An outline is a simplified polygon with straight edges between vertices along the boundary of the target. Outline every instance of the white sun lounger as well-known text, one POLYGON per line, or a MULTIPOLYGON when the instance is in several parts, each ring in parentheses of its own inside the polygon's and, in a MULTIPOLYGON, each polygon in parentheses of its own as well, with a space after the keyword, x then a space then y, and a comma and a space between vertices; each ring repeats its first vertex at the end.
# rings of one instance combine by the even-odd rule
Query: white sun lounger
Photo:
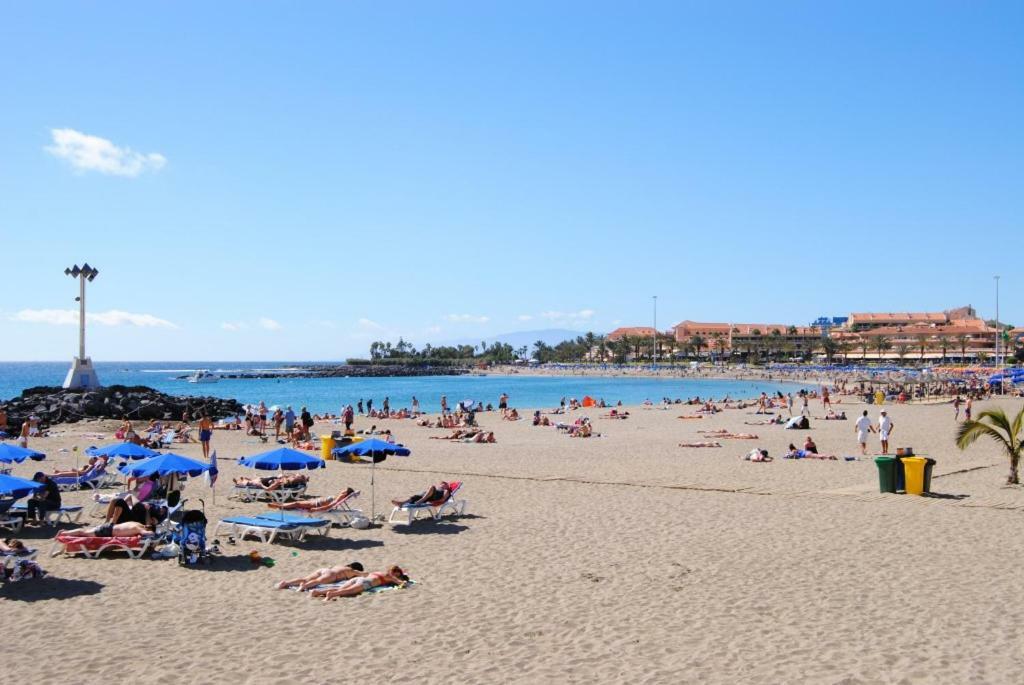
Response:
POLYGON ((449 513, 456 516, 463 515, 468 502, 463 499, 457 499, 456 495, 462 487, 462 483, 457 481, 449 483, 451 489, 447 498, 442 501, 428 502, 416 505, 403 505, 394 507, 389 518, 389 523, 394 523, 396 516, 407 516, 407 522, 410 526, 420 513, 425 513, 436 521, 449 513))
POLYGON ((154 536, 100 537, 63 537, 58 534, 51 549, 50 556, 54 557, 62 553, 66 555, 73 556, 81 554, 89 558, 97 558, 105 551, 123 551, 132 559, 138 559, 148 552, 158 538, 154 536))
MULTIPOLYGON (((349 525, 353 520, 366 517, 362 511, 351 506, 351 502, 360 495, 360 491, 354 491, 347 496, 329 508, 302 511, 304 516, 315 519, 321 518, 330 520, 333 525, 344 526, 349 525)), ((271 512, 260 516, 267 518, 274 518, 276 510, 271 510, 271 512)))
POLYGON ((281 488, 274 490, 268 490, 255 486, 246 486, 234 485, 231 493, 229 497, 237 499, 244 502, 248 502, 260 500, 265 501, 271 501, 283 503, 297 499, 303 496, 306 490, 306 483, 297 486, 281 488))

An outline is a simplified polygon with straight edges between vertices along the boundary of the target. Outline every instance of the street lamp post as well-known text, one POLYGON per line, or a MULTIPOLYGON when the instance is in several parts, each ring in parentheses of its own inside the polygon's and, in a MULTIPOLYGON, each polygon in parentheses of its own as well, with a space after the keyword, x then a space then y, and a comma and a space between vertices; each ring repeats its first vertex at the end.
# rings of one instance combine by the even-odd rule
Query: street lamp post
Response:
MULTIPOLYGON (((993 276, 995 281, 996 309, 996 326, 997 332, 995 344, 995 358, 997 373, 1002 371, 1002 365, 1000 356, 1002 332, 1000 321, 999 304, 999 287, 1000 275, 993 276)), ((1003 391, 1003 380, 1000 375, 999 391, 1001 395, 1003 391)))
POLYGON ((653 358, 652 370, 657 370, 657 294, 653 298, 653 358))
POLYGON ((78 355, 74 358, 63 385, 67 389, 88 389, 100 387, 99 380, 90 358, 86 356, 85 343, 86 314, 85 309, 85 284, 94 280, 98 274, 98 270, 85 263, 81 268, 77 264, 70 268, 65 269, 65 274, 79 280, 79 295, 76 299, 79 303, 79 346, 78 355))

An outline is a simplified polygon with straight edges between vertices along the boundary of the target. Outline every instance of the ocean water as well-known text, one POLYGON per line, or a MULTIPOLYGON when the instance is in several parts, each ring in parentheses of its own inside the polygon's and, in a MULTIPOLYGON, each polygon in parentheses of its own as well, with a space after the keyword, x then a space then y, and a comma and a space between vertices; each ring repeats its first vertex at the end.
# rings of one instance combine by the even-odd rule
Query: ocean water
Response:
MULTIPOLYGON (((497 405, 499 395, 504 392, 510 396, 510 406, 532 408, 557 406, 562 397, 580 399, 586 395, 611 403, 638 404, 647 399, 703 397, 753 397, 761 392, 794 391, 800 386, 788 383, 706 379, 504 375, 403 377, 399 378, 313 378, 225 379, 209 384, 193 384, 176 378, 200 368, 216 372, 269 370, 289 368, 296 363, 266 362, 94 362, 103 385, 144 385, 174 395, 205 395, 236 399, 244 403, 291 404, 297 412, 304 405, 313 413, 338 412, 344 404, 372 398, 377 407, 388 396, 392 408, 409 407, 412 395, 418 398, 424 411, 439 411, 441 395, 447 395, 449 406, 466 399, 497 405)), ((61 386, 69 366, 68 362, 0 362, 0 400, 14 397, 30 386, 61 386)))

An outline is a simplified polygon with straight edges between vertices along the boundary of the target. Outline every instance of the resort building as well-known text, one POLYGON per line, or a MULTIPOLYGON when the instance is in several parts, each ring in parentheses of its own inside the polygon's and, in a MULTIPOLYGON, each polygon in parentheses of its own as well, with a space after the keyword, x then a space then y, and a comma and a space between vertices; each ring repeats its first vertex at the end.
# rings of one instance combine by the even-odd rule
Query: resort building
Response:
POLYGON ((821 340, 821 330, 815 327, 787 325, 782 324, 701 322, 686 320, 673 327, 677 348, 691 347, 695 338, 702 340, 707 351, 720 353, 743 352, 749 353, 768 351, 776 353, 784 352, 791 356, 799 356, 809 353, 821 340))
POLYGON ((607 334, 606 338, 608 342, 617 342, 627 337, 640 338, 652 338, 656 330, 652 327, 620 327, 607 334))

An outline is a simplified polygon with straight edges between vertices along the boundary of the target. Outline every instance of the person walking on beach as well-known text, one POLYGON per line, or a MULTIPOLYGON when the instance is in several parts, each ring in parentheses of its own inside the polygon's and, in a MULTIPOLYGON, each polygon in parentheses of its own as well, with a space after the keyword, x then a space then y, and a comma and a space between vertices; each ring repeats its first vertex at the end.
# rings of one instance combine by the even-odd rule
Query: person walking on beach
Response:
POLYGON ((274 412, 272 418, 274 424, 275 432, 275 439, 280 439, 282 425, 284 421, 284 415, 279 406, 274 412))
POLYGON ((894 425, 892 421, 888 416, 886 410, 881 410, 878 429, 883 455, 887 455, 889 450, 889 438, 893 429, 894 425))
POLYGON ((354 420, 354 411, 351 403, 345 407, 343 414, 343 418, 346 430, 346 431, 350 431, 352 427, 354 420))
POLYGON ((809 394, 806 390, 802 390, 802 404, 801 415, 810 416, 809 405, 809 394))
POLYGON ((284 414, 285 430, 286 435, 291 436, 293 432, 296 416, 291 405, 288 405, 284 414))
POLYGON ((503 392, 499 398, 499 403, 498 407, 503 417, 507 415, 508 403, 508 395, 503 392))
POLYGON ((420 415, 420 407, 418 399, 413 395, 411 400, 412 410, 412 415, 415 417, 420 415))
POLYGON ((971 421, 972 412, 973 398, 969 396, 966 401, 964 412, 965 418, 965 422, 971 421))
POLYGON ((367 415, 371 415, 372 413, 373 399, 371 398, 367 400, 366 405, 366 411, 367 415))
POLYGON ((204 412, 201 418, 198 426, 199 430, 199 438, 202 448, 204 459, 209 460, 210 442, 212 435, 213 423, 208 414, 204 412))
POLYGON ((442 415, 448 414, 448 405, 446 395, 442 395, 440 405, 441 403, 441 411, 442 415))
POLYGON ((960 410, 961 404, 962 406, 962 401, 961 396, 957 395, 953 403, 955 414, 954 420, 957 422, 959 421, 960 410))
POLYGON ((360 415, 364 414, 363 400, 364 399, 360 398, 357 403, 357 410, 360 415))
POLYGON ((786 404, 788 411, 789 416, 791 417, 793 416, 792 409, 793 411, 794 401, 792 392, 788 392, 786 398, 786 404))
POLYGON ((302 407, 300 418, 303 439, 308 440, 310 439, 310 430, 315 423, 306 407, 302 407))
POLYGON ((855 425, 858 441, 861 445, 862 455, 866 455, 868 437, 869 433, 874 431, 871 420, 868 415, 868 411, 864 409, 862 417, 859 418, 855 425))
POLYGON ((822 386, 822 396, 823 410, 829 410, 832 408, 829 391, 827 386, 822 386))
POLYGON ((386 417, 390 415, 390 405, 389 398, 390 397, 386 396, 383 401, 382 408, 382 414, 386 417))

